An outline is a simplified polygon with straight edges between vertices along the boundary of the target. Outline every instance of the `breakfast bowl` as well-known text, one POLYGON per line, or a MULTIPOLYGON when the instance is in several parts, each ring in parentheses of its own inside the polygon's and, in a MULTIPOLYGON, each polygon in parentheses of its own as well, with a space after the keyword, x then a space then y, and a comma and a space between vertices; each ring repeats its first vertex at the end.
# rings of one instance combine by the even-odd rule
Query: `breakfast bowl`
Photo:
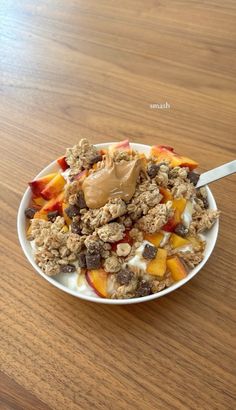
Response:
MULTIPOLYGON (((91 281, 81 282, 78 277, 78 273, 68 271, 59 273, 54 276, 50 276, 43 271, 36 262, 34 256, 35 250, 32 242, 28 240, 27 231, 29 223, 25 215, 25 211, 29 205, 32 199, 32 191, 29 186, 25 192, 21 201, 19 208, 17 220, 17 227, 19 240, 24 253, 30 263, 37 273, 54 286, 63 291, 78 298, 92 302, 115 305, 119 305, 146 302, 158 298, 174 291, 182 286, 192 279, 204 266, 208 260, 215 246, 218 234, 219 224, 218 217, 208 231, 199 234, 204 242, 204 249, 202 259, 197 265, 190 268, 185 276, 177 281, 173 281, 170 285, 162 290, 146 295, 142 295, 142 297, 116 298, 101 297, 98 292, 94 292, 91 281)), ((47 175, 58 173, 61 169, 58 160, 51 163, 46 167, 36 176, 35 181, 47 175)), ((139 154, 149 156, 151 147, 147 145, 135 143, 128 145, 139 154)), ((210 189, 206 185, 205 190, 206 199, 209 209, 213 211, 217 211, 216 203, 213 195, 210 189)), ((116 143, 104 143, 95 145, 96 149, 100 152, 104 152, 116 143)), ((171 147, 166 147, 162 149, 168 151, 171 147)), ((162 155, 158 160, 163 160, 162 155)), ((170 152, 174 151, 171 148, 170 152)))

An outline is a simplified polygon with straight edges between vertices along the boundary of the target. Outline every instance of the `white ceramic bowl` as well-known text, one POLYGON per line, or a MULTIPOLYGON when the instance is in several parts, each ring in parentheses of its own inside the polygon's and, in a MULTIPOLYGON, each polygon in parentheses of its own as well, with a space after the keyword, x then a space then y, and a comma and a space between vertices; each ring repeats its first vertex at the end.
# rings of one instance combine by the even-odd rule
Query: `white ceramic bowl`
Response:
MULTIPOLYGON (((115 299, 107 299, 101 298, 95 295, 93 296, 86 295, 76 290, 73 290, 63 284, 63 277, 61 273, 57 278, 47 276, 37 265, 34 260, 32 248, 30 243, 26 237, 26 219, 24 213, 25 208, 27 208, 31 198, 31 192, 30 188, 27 188, 20 204, 17 221, 17 227, 20 244, 28 260, 37 272, 50 283, 63 291, 79 298, 93 302, 115 305, 129 304, 149 301, 160 297, 172 292, 182 286, 193 278, 202 268, 205 265, 213 250, 218 236, 219 222, 217 220, 213 227, 205 234, 206 244, 205 254, 204 258, 200 264, 190 271, 187 277, 158 293, 143 297, 138 298, 117 300, 115 299)), ((59 170, 59 167, 56 161, 54 161, 41 171, 36 177, 36 179, 45 175, 59 170)), ((134 143, 130 145, 136 150, 149 155, 150 150, 150 146, 142 144, 134 143)), ((217 208, 214 198, 209 188, 207 187, 209 205, 210 209, 216 210, 217 208)), ((112 143, 107 143, 105 144, 97 144, 97 148, 106 148, 112 143)))

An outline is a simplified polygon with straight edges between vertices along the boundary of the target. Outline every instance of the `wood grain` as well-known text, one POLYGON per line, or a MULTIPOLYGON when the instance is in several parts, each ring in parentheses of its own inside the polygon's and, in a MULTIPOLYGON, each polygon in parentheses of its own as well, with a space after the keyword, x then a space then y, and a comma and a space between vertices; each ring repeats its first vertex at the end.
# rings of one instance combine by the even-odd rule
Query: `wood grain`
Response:
POLYGON ((235 409, 235 257, 235 176, 230 177, 213 185, 213 191, 222 213, 219 238, 213 255, 200 274, 184 287, 162 299, 145 304, 119 307, 100 306, 78 300, 52 287, 35 273, 24 257, 18 243, 16 229, 16 216, 19 203, 28 181, 42 168, 76 142, 82 136, 87 136, 94 143, 130 137, 131 141, 151 144, 166 143, 201 162, 201 170, 205 170, 235 158, 236 68, 235 48, 236 40, 236 4, 234 0, 186 1, 96 0, 11 0, 3 0, 0 7, 0 29, 1 45, 0 70, 1 172, 0 193, 2 226, 0 232, 2 269, 1 292, 1 409, 115 409, 189 409, 235 409), (150 109, 150 103, 170 103, 171 108, 166 110, 150 109))

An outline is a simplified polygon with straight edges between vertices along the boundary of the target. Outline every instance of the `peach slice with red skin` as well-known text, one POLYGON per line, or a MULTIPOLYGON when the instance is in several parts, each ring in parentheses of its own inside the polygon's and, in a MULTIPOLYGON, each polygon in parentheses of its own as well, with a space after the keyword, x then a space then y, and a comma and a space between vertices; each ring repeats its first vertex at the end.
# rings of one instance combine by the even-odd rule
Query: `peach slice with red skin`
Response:
POLYGON ((127 139, 122 141, 121 141, 117 143, 111 144, 108 149, 110 153, 112 153, 116 151, 129 151, 131 148, 129 142, 129 140, 127 139))
POLYGON ((191 170, 195 169, 198 165, 199 164, 195 161, 189 158, 184 156, 180 156, 179 154, 175 153, 173 148, 168 146, 162 145, 156 145, 151 148, 151 155, 156 158, 159 162, 164 161, 168 161, 172 167, 180 166, 181 167, 187 167, 191 170))
POLYGON ((61 215, 62 211, 62 205, 64 197, 64 192, 61 192, 57 197, 50 199, 52 200, 47 201, 45 205, 42 208, 40 212, 49 213, 47 212, 58 211, 61 215))
POLYGON ((34 196, 36 197, 40 197, 42 192, 50 181, 58 174, 56 173, 53 173, 49 174, 36 180, 29 182, 29 185, 34 196))
POLYGON ((187 272, 184 265, 183 264, 178 256, 174 256, 167 259, 167 267, 171 273, 171 275, 174 281, 178 281, 186 277, 188 273, 187 272))
POLYGON ((86 271, 86 277, 87 281, 92 288, 93 288, 97 295, 103 298, 107 298, 108 297, 107 286, 107 278, 108 274, 102 269, 97 269, 99 270, 92 270, 86 271))
POLYGON ((66 161, 66 157, 64 156, 62 156, 57 159, 57 163, 58 163, 62 170, 63 171, 64 171, 69 168, 69 166, 66 161))
POLYGON ((32 200, 33 206, 40 208, 41 208, 45 205, 46 201, 46 200, 41 197, 33 197, 32 200))
POLYGON ((66 181, 63 176, 59 173, 46 185, 46 186, 41 193, 41 195, 43 198, 48 200, 54 198, 61 192, 64 187, 64 186, 66 183, 66 181))

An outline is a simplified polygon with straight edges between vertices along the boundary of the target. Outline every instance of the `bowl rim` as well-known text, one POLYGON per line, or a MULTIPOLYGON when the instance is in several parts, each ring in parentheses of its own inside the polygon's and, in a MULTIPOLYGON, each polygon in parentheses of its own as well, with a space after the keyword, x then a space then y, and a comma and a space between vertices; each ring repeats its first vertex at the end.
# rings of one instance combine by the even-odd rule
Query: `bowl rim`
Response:
MULTIPOLYGON (((214 234, 207 253, 202 261, 193 269, 189 273, 186 277, 161 291, 154 294, 138 298, 124 299, 108 299, 95 296, 83 295, 83 294, 71 289, 47 275, 41 270, 35 262, 33 256, 33 252, 28 252, 26 244, 29 242, 26 237, 25 223, 22 223, 22 219, 25 221, 24 211, 28 204, 31 193, 30 189, 28 186, 24 193, 19 206, 17 217, 17 229, 19 241, 23 251, 26 257, 37 273, 57 288, 67 293, 80 299, 92 302, 113 305, 121 305, 141 303, 157 299, 174 291, 186 284, 199 272, 206 263, 211 255, 215 246, 219 230, 219 219, 217 219, 214 225, 211 229, 214 229, 214 234)), ((54 160, 40 171, 34 178, 35 179, 39 178, 51 171, 51 168, 55 167, 60 169, 56 159, 54 160)), ((217 208, 216 202, 210 188, 206 186, 208 198, 210 199, 211 205, 211 209, 216 210, 217 208)), ((147 144, 134 143, 130 143, 131 147, 135 148, 144 149, 150 148, 151 146, 147 144)), ((98 149, 106 148, 114 142, 104 143, 94 144, 98 149)))

